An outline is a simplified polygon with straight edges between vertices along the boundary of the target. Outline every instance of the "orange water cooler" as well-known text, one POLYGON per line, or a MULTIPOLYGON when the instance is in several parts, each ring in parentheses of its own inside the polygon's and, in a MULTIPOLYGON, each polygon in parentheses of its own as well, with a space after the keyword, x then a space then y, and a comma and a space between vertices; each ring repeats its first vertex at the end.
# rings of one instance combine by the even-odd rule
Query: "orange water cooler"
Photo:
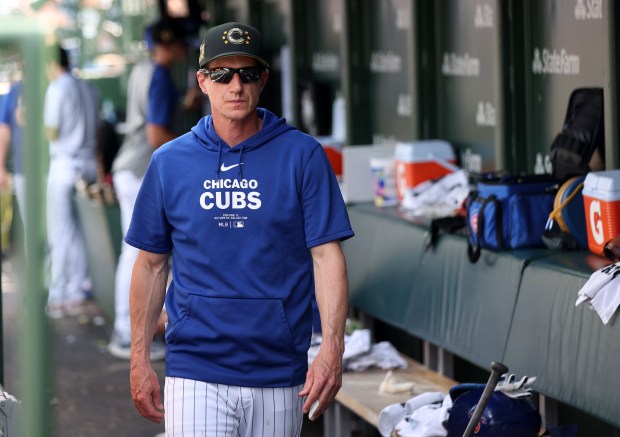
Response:
POLYGON ((455 157, 453 149, 450 143, 442 140, 422 140, 411 142, 401 142, 397 143, 395 152, 396 175, 399 200, 402 200, 406 191, 429 179, 436 179, 457 170, 455 157))
POLYGON ((317 137, 316 139, 321 143, 337 178, 339 182, 342 180, 343 166, 343 160, 342 151, 344 144, 335 140, 331 137, 317 137))
POLYGON ((602 255, 604 246, 610 239, 614 238, 620 234, 620 170, 609 170, 611 171, 591 172, 586 176, 584 183, 583 194, 588 241, 588 246, 590 251, 598 255, 602 255))

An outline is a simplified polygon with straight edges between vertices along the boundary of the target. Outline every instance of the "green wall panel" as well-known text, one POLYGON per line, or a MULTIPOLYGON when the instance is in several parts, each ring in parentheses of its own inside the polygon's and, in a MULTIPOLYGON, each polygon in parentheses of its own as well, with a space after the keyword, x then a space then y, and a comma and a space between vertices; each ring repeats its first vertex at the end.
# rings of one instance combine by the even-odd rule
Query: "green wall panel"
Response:
MULTIPOLYGON (((282 69, 281 50, 283 46, 287 45, 287 40, 290 40, 290 31, 288 23, 290 13, 288 0, 267 0, 260 3, 260 29, 263 35, 263 41, 265 54, 270 64, 270 72, 268 84, 260 99, 260 106, 265 107, 278 115, 283 115, 282 100, 282 69)), ((292 86, 289 82, 286 86, 292 86)))
MULTIPOLYGON (((369 73, 368 88, 372 104, 369 108, 373 143, 382 143, 388 141, 411 141, 419 138, 418 127, 416 78, 415 45, 416 37, 413 16, 413 0, 374 0, 369 2, 367 10, 370 45, 366 58, 369 73)), ((355 32, 354 24, 350 31, 355 32)))
POLYGON ((305 20, 307 25, 305 29, 309 31, 306 35, 307 47, 306 51, 309 55, 310 69, 313 80, 320 81, 331 84, 335 89, 339 89, 341 85, 341 74, 343 66, 342 53, 343 16, 344 10, 343 0, 312 0, 305 3, 306 9, 305 20))
POLYGON ((503 99, 501 93, 501 84, 502 71, 498 54, 500 50, 500 10, 498 1, 472 1, 445 0, 435 2, 436 30, 435 60, 437 69, 437 126, 438 136, 455 144, 462 153, 469 150, 468 156, 475 155, 469 160, 464 161, 464 167, 476 171, 490 171, 502 166, 502 144, 500 135, 503 99))
MULTIPOLYGON (((613 95, 611 87, 616 81, 610 76, 613 69, 610 54, 613 50, 611 46, 610 34, 613 21, 610 17, 608 1, 591 1, 531 0, 526 3, 525 14, 525 25, 526 51, 524 68, 528 87, 527 96, 528 134, 527 148, 523 148, 528 155, 527 161, 529 170, 533 169, 536 154, 548 155, 552 140, 562 127, 570 94, 576 87, 602 87, 604 91, 604 98, 609 101, 613 95)), ((610 102, 606 102, 606 111, 611 108, 610 102)), ((607 141, 612 139, 607 134, 607 141)))

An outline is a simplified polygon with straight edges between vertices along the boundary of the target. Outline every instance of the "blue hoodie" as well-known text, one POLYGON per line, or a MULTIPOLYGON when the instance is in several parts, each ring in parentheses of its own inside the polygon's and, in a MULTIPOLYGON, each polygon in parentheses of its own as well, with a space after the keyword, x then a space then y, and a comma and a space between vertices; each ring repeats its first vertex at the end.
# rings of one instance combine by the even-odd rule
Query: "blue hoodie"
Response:
POLYGON ((252 387, 285 387, 303 384, 307 370, 307 356, 312 326, 311 299, 314 293, 313 264, 309 248, 354 236, 336 179, 321 145, 313 138, 295 129, 269 111, 259 108, 258 115, 263 121, 262 129, 255 135, 231 149, 215 132, 211 116, 203 117, 190 132, 162 146, 153 155, 136 202, 131 223, 125 241, 140 249, 156 253, 172 253, 172 280, 166 296, 166 307, 168 315, 166 375, 209 382, 252 387))

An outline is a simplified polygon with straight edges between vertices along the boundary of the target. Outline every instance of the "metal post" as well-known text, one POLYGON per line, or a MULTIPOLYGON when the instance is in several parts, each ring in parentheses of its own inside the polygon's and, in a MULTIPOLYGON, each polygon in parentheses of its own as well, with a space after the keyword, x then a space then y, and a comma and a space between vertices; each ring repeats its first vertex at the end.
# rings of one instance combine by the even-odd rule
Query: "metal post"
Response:
POLYGON ((49 391, 48 326, 44 312, 45 294, 43 279, 44 229, 42 224, 44 215, 43 204, 43 177, 47 163, 43 132, 42 102, 45 90, 44 66, 46 60, 44 44, 44 35, 40 29, 42 25, 31 18, 16 16, 0 17, 0 43, 12 44, 19 49, 24 65, 24 79, 23 96, 26 108, 26 123, 27 127, 24 131, 24 171, 26 178, 26 209, 25 224, 27 265, 19 282, 20 292, 24 293, 24 305, 21 316, 19 361, 20 377, 23 388, 21 395, 25 419, 22 428, 27 437, 50 436, 49 423, 49 391))

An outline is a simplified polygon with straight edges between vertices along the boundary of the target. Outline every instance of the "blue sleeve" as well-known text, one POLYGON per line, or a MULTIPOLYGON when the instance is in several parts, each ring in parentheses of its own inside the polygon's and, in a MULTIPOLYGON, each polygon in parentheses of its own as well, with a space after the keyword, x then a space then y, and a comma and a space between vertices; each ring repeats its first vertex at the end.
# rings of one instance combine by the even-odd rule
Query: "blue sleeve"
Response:
POLYGON ((354 234, 351 228, 345 204, 335 175, 322 146, 318 144, 307 161, 303 170, 302 183, 302 202, 305 226, 306 244, 310 248, 335 240, 344 240, 353 236, 354 234))
POLYGON ((13 124, 14 113, 16 108, 16 104, 18 91, 18 87, 12 86, 8 94, 2 99, 2 103, 0 105, 0 123, 5 124, 13 124))
POLYGON ((133 246, 146 251, 156 253, 167 253, 172 250, 171 229, 165 214, 163 193, 161 180, 159 174, 155 161, 152 159, 148 167, 136 200, 129 229, 125 238, 126 242, 133 246))
POLYGON ((164 126, 170 128, 174 119, 174 115, 178 104, 179 95, 168 71, 161 66, 157 66, 154 71, 149 88, 147 119, 148 123, 164 126))
POLYGON ((8 94, 4 96, 3 96, 1 101, 0 104, 0 123, 3 124, 10 124, 10 120, 8 116, 9 113, 8 108, 8 102, 9 96, 8 94))

